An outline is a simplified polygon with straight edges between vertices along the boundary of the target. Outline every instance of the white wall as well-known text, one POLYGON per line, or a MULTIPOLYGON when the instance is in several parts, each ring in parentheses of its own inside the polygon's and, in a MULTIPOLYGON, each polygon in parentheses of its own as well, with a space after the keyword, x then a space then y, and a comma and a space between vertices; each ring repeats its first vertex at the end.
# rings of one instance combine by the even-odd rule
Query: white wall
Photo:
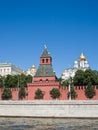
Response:
POLYGON ((36 100, 32 101, 0 101, 0 116, 17 116, 38 117, 72 117, 79 118, 77 117, 84 118, 98 118, 98 101, 96 100, 91 101, 93 100, 87 101, 89 100, 83 101, 71 101, 55 100, 50 100, 46 101, 40 100, 36 100))

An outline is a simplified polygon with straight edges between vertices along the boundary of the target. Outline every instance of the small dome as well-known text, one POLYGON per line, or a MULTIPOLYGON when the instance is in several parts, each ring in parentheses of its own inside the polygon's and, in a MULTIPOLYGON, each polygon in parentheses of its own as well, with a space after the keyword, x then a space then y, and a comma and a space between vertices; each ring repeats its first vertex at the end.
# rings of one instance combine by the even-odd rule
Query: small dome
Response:
POLYGON ((81 60, 79 61, 83 60, 86 60, 86 58, 82 52, 79 59, 81 60))
POLYGON ((88 64, 88 61, 85 61, 85 64, 88 64))
POLYGON ((34 70, 36 68, 33 64, 32 67, 34 70))
POLYGON ((78 61, 74 61, 75 64, 78 64, 78 61))

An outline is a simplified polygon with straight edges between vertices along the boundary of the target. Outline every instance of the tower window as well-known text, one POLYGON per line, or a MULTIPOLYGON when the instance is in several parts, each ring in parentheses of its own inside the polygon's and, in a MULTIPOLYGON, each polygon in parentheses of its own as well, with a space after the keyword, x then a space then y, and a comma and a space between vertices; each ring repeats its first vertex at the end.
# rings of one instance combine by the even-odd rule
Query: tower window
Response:
POLYGON ((46 82, 49 82, 48 78, 47 80, 46 78, 46 82))
POLYGON ((44 59, 42 59, 42 63, 44 63, 44 59))
POLYGON ((42 82, 42 79, 40 79, 40 82, 42 82))
POLYGON ((48 59, 46 59, 46 63, 48 63, 48 59))

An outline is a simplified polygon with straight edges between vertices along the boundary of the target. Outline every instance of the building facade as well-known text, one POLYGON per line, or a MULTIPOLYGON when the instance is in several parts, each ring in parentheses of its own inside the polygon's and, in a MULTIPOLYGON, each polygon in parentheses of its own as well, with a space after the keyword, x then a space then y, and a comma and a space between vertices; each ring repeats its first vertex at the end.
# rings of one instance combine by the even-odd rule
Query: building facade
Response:
POLYGON ((9 74, 10 75, 16 75, 24 73, 23 70, 15 66, 10 63, 0 63, 0 74, 1 76, 5 76, 9 74))
POLYGON ((86 58, 82 52, 78 60, 73 62, 75 63, 74 64, 73 68, 69 68, 65 69, 63 73, 62 74, 61 78, 64 80, 68 80, 71 76, 73 78, 74 77, 77 70, 83 70, 84 71, 90 68, 88 61, 87 62, 86 58))
POLYGON ((49 53, 46 47, 45 47, 43 52, 41 56, 40 57, 40 63, 36 73, 34 77, 33 78, 32 83, 28 83, 28 94, 29 92, 28 98, 30 99, 34 99, 35 97, 35 93, 37 89, 41 89, 41 90, 44 94, 44 99, 51 99, 50 93, 50 89, 51 90, 54 88, 58 88, 59 90, 60 86, 60 83, 58 81, 54 71, 53 72, 52 63, 52 58, 49 53))
MULTIPOLYGON (((53 88, 57 88, 60 92, 61 95, 60 96, 58 99, 59 100, 68 100, 68 98, 69 86, 64 87, 62 86, 61 85, 58 80, 54 71, 53 72, 52 63, 52 58, 48 52, 47 48, 45 47, 41 56, 40 57, 40 63, 35 75, 34 76, 32 79, 32 82, 27 84, 27 87, 25 89, 26 93, 26 97, 22 100, 35 100, 35 94, 38 89, 40 89, 43 93, 44 95, 43 100, 52 100, 52 98, 50 94, 50 92, 53 88)), ((85 95, 85 90, 86 86, 74 86, 74 88, 77 94, 78 95, 76 99, 73 100, 88 100, 88 99, 85 95)), ((20 88, 19 87, 17 88, 10 88, 12 93, 12 99, 10 100, 19 100, 19 96, 18 98, 20 88)), ((86 61, 85 63, 86 59, 83 54, 80 58, 81 66, 79 67, 83 67, 87 62, 86 61)), ((91 99, 95 100, 98 100, 98 86, 93 86, 96 92, 96 95, 91 99)), ((3 92, 4 88, 0 88, 0 100, 2 100, 2 96, 1 96, 3 92)), ((15 72, 11 71, 14 72, 11 74, 16 74, 16 70, 15 72)), ((10 67, 8 68, 8 65, 6 69, 11 69, 10 68, 10 67)), ((19 75, 20 70, 19 72, 17 72, 19 75)), ((88 67, 86 68, 89 68, 89 64, 88 67)), ((70 71, 72 72, 71 69, 70 71)), ((9 72, 8 74, 10 74, 9 72)))
POLYGON ((36 73, 36 68, 33 64, 32 67, 26 71, 26 75, 32 75, 30 76, 34 77, 36 73))

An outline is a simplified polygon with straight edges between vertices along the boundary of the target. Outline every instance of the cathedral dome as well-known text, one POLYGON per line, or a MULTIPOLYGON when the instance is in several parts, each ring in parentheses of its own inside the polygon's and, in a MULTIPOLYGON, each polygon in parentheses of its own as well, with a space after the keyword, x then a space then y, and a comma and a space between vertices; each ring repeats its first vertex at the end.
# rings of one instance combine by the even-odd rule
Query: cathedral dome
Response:
POLYGON ((88 64, 88 61, 85 61, 85 64, 88 64))
POLYGON ((78 61, 74 61, 74 64, 78 64, 78 61))
POLYGON ((32 69, 35 69, 36 68, 33 64, 32 67, 32 69))
POLYGON ((86 58, 82 52, 79 58, 81 62, 81 60, 84 60, 85 62, 86 58))

